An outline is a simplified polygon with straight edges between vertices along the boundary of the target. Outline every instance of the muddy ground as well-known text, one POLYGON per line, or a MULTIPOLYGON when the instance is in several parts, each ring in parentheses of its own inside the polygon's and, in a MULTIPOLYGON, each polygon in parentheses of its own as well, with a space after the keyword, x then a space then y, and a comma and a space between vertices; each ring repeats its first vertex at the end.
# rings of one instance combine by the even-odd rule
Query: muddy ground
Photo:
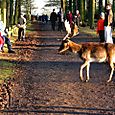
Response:
MULTIPOLYGON (((9 114, 36 115, 64 115, 68 114, 91 115, 115 115, 115 76, 112 82, 108 83, 106 82, 109 77, 110 71, 109 65, 106 63, 92 63, 90 70, 90 81, 87 83, 80 81, 79 76, 79 70, 80 66, 83 62, 78 56, 77 54, 73 54, 67 51, 65 54, 58 54, 57 50, 58 50, 60 44, 62 39, 66 33, 57 31, 51 31, 50 24, 37 23, 33 23, 32 31, 27 34, 27 38, 25 42, 16 42, 13 47, 18 53, 10 55, 12 59, 17 64, 16 69, 15 79, 13 82, 14 86, 13 87, 11 104, 9 109, 9 114)), ((98 38, 86 34, 80 33, 80 35, 72 38, 73 41, 78 42, 88 42, 90 41, 95 42, 99 42, 98 38)))

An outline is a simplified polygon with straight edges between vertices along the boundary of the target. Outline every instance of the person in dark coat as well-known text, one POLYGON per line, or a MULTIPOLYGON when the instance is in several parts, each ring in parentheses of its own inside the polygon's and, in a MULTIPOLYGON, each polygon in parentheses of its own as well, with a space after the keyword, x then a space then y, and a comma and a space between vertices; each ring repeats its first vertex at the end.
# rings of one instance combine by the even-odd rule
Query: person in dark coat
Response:
POLYGON ((53 11, 50 15, 50 19, 53 32, 54 30, 55 32, 55 27, 57 19, 57 14, 55 13, 55 9, 53 9, 53 11))

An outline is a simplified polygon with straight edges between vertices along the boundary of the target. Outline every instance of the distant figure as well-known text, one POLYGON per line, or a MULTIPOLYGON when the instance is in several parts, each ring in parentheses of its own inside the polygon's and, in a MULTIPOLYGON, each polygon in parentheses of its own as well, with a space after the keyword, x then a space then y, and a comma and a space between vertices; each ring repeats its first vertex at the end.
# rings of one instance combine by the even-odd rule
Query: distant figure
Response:
POLYGON ((73 21, 73 17, 71 11, 67 11, 69 12, 66 14, 66 18, 68 22, 69 21, 71 27, 73 21))
MULTIPOLYGON (((4 21, 0 21, 0 32, 2 37, 5 44, 7 44, 8 52, 9 53, 14 53, 16 52, 12 50, 12 47, 10 39, 7 37, 8 33, 7 34, 6 28, 3 22, 4 21)), ((3 53, 4 51, 2 46, 2 48, 3 53)), ((3 43, 3 45, 4 45, 4 44, 3 43)))
POLYGON ((21 15, 19 19, 17 27, 19 28, 18 33, 18 41, 22 40, 23 42, 25 40, 25 36, 26 26, 26 19, 21 13, 21 15))
POLYGON ((105 14, 102 12, 100 16, 100 18, 97 23, 97 34, 99 34, 100 43, 101 42, 105 42, 104 33, 104 24, 105 14))
POLYGON ((76 9, 76 13, 74 17, 74 21, 79 28, 81 23, 82 24, 81 16, 78 9, 77 11, 76 9))
POLYGON ((112 34, 112 26, 111 28, 113 19, 112 7, 111 4, 107 4, 106 8, 105 17, 104 25, 105 37, 105 42, 108 43, 113 43, 112 34))
POLYGON ((45 22, 48 23, 48 15, 46 13, 45 18, 45 22))
POLYGON ((55 13, 55 9, 53 9, 53 11, 50 15, 50 19, 53 32, 54 30, 55 32, 55 27, 57 19, 57 14, 55 13))
POLYGON ((58 19, 58 31, 64 30, 64 18, 62 9, 60 7, 60 9, 57 15, 58 19))

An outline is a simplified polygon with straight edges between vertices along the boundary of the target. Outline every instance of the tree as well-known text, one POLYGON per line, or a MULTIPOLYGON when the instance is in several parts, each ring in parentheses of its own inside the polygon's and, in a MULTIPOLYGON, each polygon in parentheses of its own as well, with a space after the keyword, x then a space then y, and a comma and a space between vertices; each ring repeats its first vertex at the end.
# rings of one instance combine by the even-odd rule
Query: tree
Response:
POLYGON ((89 13, 90 15, 89 20, 90 24, 90 28, 94 28, 94 21, 95 9, 95 0, 89 0, 90 8, 89 7, 90 11, 89 13))
POLYGON ((4 23, 6 26, 6 0, 2 0, 1 5, 2 3, 1 8, 1 19, 4 23))
POLYGON ((72 13, 72 0, 69 0, 69 9, 72 13))
POLYGON ((9 20, 10 14, 10 1, 8 0, 6 0, 6 20, 7 18, 6 23, 6 27, 9 27, 9 22, 10 18, 9 20))
POLYGON ((115 0, 113 0, 113 8, 112 6, 113 12, 113 20, 115 24, 115 0))
POLYGON ((2 5, 2 1, 0 0, 0 21, 1 19, 1 13, 2 5))
POLYGON ((99 14, 101 14, 103 5, 102 4, 102 0, 99 0, 99 14))
POLYGON ((13 11, 14 1, 12 0, 10 0, 10 12, 9 23, 11 27, 13 24, 13 11))
POLYGON ((79 9, 81 16, 82 21, 84 24, 85 16, 85 0, 79 0, 79 9))
POLYGON ((61 9, 62 7, 64 14, 66 12, 67 6, 67 0, 61 0, 61 9))
POLYGON ((18 23, 19 13, 20 12, 22 12, 18 10, 22 9, 18 7, 20 7, 19 1, 21 0, 16 0, 15 3, 15 7, 14 20, 14 24, 17 24, 18 23))

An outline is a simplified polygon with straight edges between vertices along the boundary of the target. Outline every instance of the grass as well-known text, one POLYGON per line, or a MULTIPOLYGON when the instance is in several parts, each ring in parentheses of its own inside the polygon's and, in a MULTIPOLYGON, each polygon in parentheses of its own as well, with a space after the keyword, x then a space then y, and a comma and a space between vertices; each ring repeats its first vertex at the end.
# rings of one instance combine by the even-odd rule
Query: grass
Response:
POLYGON ((0 85, 5 79, 5 81, 11 78, 13 78, 14 72, 14 68, 15 64, 12 63, 7 61, 2 61, 1 59, 0 64, 0 85))
POLYGON ((86 27, 80 27, 79 31, 80 29, 80 32, 87 34, 89 34, 96 37, 98 36, 96 32, 96 29, 90 29, 90 27, 88 26, 86 27))
MULTIPOLYGON (((84 27, 81 27, 80 26, 79 31, 86 34, 89 34, 95 37, 98 37, 98 34, 96 32, 96 26, 94 29, 90 29, 90 27, 88 26, 84 27)), ((114 38, 115 36, 115 31, 112 31, 112 34, 114 38)))

